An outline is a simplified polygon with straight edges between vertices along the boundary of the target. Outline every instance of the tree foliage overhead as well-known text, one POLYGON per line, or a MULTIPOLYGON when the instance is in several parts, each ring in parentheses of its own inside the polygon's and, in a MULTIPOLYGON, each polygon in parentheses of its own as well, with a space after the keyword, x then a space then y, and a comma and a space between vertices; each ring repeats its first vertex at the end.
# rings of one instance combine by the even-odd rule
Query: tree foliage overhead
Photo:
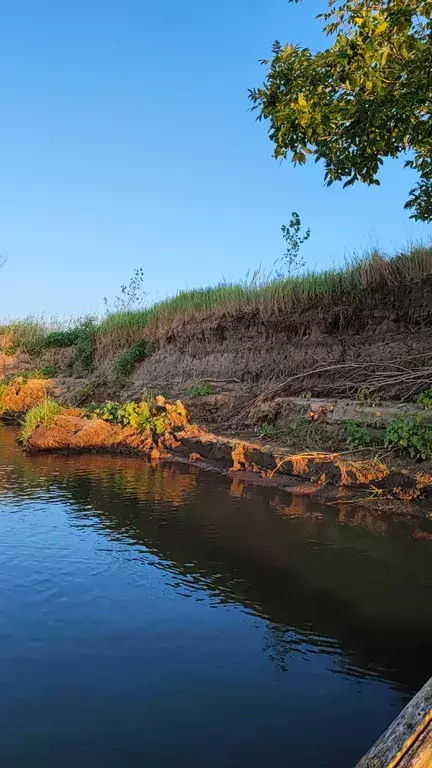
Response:
POLYGON ((419 181, 411 191, 405 207, 411 210, 413 219, 432 220, 432 0, 329 0, 327 11, 319 16, 330 39, 329 48, 315 53, 309 49, 290 44, 273 43, 273 59, 262 61, 269 69, 263 86, 250 92, 255 109, 259 109, 259 117, 270 120, 270 137, 275 146, 274 154, 276 158, 290 157, 294 163, 305 164, 308 155, 324 162, 326 184, 345 180, 344 187, 360 181, 370 185, 379 183, 377 175, 384 158, 407 153, 406 165, 418 171, 419 181))

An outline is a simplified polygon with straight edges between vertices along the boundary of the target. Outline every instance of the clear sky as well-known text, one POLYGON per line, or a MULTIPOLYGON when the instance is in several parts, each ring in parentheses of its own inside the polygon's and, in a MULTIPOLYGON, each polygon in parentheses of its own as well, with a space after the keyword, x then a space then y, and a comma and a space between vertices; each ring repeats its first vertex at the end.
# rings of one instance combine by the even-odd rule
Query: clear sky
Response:
POLYGON ((410 238, 427 237, 430 229, 410 222, 402 207, 414 178, 395 161, 384 166, 381 188, 324 186, 322 169, 316 166, 294 169, 288 161, 281 165, 274 160, 265 124, 258 124, 249 109, 247 89, 261 83, 265 72, 258 59, 268 56, 274 39, 318 47, 324 44, 315 14, 325 8, 326 0, 306 0, 298 6, 282 0, 73 0, 14 0, 1 8, 0 235, 0 250, 8 254, 8 263, 0 272, 3 317, 33 313, 66 316, 103 310, 102 296, 114 297, 138 265, 143 267, 150 301, 185 288, 244 278, 248 269, 261 265, 268 272, 283 249, 280 229, 295 209, 313 233, 303 249, 309 266, 321 268, 343 261, 345 255, 378 242, 385 250, 400 247, 410 238))

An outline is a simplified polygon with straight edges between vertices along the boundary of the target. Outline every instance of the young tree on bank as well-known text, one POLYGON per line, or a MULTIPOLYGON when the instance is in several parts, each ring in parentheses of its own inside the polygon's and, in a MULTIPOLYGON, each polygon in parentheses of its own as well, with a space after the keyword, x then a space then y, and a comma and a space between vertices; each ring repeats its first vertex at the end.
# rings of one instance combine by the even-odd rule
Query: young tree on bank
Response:
POLYGON ((263 87, 250 90, 250 97, 259 113, 259 119, 268 119, 270 123, 269 135, 275 146, 274 156, 281 159, 289 156, 294 163, 304 164, 309 155, 324 162, 326 184, 344 180, 344 187, 360 181, 370 185, 379 183, 377 175, 384 158, 394 158, 406 153, 406 166, 417 170, 419 178, 405 205, 415 220, 432 221, 432 0, 329 0, 327 11, 319 15, 331 42, 327 49, 313 54, 310 49, 274 42, 272 59, 262 61, 269 68, 263 87))

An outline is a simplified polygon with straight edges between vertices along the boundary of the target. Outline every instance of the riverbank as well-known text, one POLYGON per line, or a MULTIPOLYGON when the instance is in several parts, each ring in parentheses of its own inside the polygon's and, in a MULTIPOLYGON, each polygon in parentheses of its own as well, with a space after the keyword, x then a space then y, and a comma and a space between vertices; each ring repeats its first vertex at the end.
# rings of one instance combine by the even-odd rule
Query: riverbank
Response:
POLYGON ((18 321, 0 326, 0 413, 11 420, 50 398, 65 408, 93 410, 107 402, 138 403, 158 392, 171 404, 181 399, 188 414, 188 425, 200 424, 198 438, 202 444, 182 448, 185 460, 193 454, 224 471, 243 471, 273 482, 287 476, 312 484, 314 493, 329 487, 366 490, 372 498, 388 497, 428 501, 432 461, 432 249, 418 248, 389 260, 376 254, 347 268, 261 284, 229 286, 186 292, 144 310, 115 312, 100 320, 87 318, 67 327, 33 320, 18 321), (246 451, 238 469, 232 455, 246 451))
POLYGON ((144 390, 166 393, 171 398, 181 396, 194 387, 219 390, 242 385, 243 403, 265 393, 280 396, 297 396, 309 391, 314 397, 356 397, 359 390, 370 389, 384 399, 410 400, 431 382, 432 358, 430 327, 432 320, 432 248, 416 248, 390 259, 376 253, 343 269, 307 274, 301 277, 257 283, 227 284, 184 292, 145 309, 113 312, 101 319, 85 317, 73 325, 51 324, 30 318, 3 324, 0 328, 0 374, 15 368, 55 368, 59 376, 78 378, 86 382, 88 397, 92 387, 109 397, 120 392, 137 396, 144 390))
POLYGON ((410 467, 402 466, 396 462, 385 462, 371 452, 362 455, 353 451, 345 453, 304 451, 293 454, 280 446, 263 445, 243 439, 216 435, 192 423, 189 414, 181 401, 169 402, 162 395, 139 403, 131 402, 124 405, 110 402, 95 409, 63 408, 48 396, 28 411, 23 420, 21 436, 24 449, 29 452, 104 452, 141 455, 153 461, 178 460, 196 463, 199 467, 214 470, 252 482, 270 485, 305 494, 321 501, 373 500, 387 506, 395 502, 420 502, 425 516, 432 512, 432 473, 412 462, 410 467))

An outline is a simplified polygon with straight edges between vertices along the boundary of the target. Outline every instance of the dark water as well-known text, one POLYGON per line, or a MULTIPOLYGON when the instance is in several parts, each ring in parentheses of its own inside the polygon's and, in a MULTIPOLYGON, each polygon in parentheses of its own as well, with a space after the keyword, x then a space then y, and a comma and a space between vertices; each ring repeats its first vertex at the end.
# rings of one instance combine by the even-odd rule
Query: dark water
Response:
POLYGON ((104 457, 26 457, 16 449, 14 430, 5 428, 0 433, 0 764, 11 768, 122 766, 140 767, 264 766, 352 766, 432 673, 432 525, 414 518, 391 520, 351 505, 325 508, 271 489, 253 488, 181 465, 148 467, 141 460, 104 457))

